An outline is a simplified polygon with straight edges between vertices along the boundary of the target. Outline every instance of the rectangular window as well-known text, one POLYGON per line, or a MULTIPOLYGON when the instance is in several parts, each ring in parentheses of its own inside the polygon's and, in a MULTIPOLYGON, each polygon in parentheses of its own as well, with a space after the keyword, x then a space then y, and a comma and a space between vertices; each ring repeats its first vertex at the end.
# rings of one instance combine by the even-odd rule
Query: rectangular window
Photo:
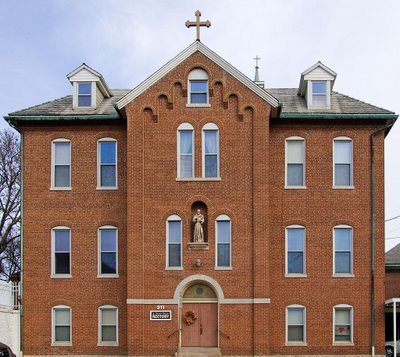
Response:
POLYGON ((352 228, 334 228, 334 274, 352 274, 352 238, 352 228))
POLYGON ((53 308, 53 343, 71 343, 71 309, 67 307, 61 307, 57 308, 53 308))
POLYGON ((204 177, 219 177, 218 162, 218 130, 203 130, 203 136, 204 144, 203 142, 204 158, 204 177))
POLYGON ((70 234, 70 230, 62 228, 60 229, 53 229, 52 233, 53 243, 53 275, 67 275, 71 274, 71 270, 70 263, 71 259, 70 254, 71 247, 70 234))
POLYGON ((352 307, 334 307, 334 342, 352 342, 352 307))
POLYGON ((208 81, 206 80, 197 80, 195 81, 191 80, 190 83, 190 103, 195 104, 207 104, 208 102, 208 81))
POLYGON ((182 233, 181 220, 167 220, 168 238, 168 267, 182 267, 181 258, 181 251, 182 233))
POLYGON ((71 154, 70 141, 57 141, 53 143, 53 158, 52 183, 54 188, 70 188, 70 178, 71 154))
POLYGON ((106 344, 116 344, 118 341, 118 309, 113 307, 101 307, 99 311, 100 311, 99 316, 100 322, 99 320, 100 326, 99 330, 100 335, 99 342, 106 344))
POLYGON ((312 105, 316 107, 326 107, 327 105, 327 82, 325 81, 320 81, 322 82, 316 81, 312 81, 312 105))
POLYGON ((286 237, 287 241, 286 243, 287 251, 287 255, 286 259, 287 263, 287 274, 305 274, 305 249, 304 228, 286 228, 286 237))
POLYGON ((99 181, 100 187, 117 187, 117 162, 116 141, 105 141, 99 141, 99 181))
POLYGON ((190 178, 194 176, 193 171, 194 167, 193 152, 193 130, 179 130, 179 154, 180 166, 179 178, 190 178))
POLYGON ((100 228, 99 231, 99 241, 100 254, 99 275, 117 275, 117 266, 118 262, 117 255, 117 230, 113 228, 100 228))
POLYGON ((231 221, 227 220, 217 220, 217 267, 231 267, 231 221))
POLYGON ((305 307, 287 307, 287 342, 305 342, 305 307))
POLYGON ((92 105, 91 100, 92 102, 92 83, 90 82, 79 82, 78 85, 78 107, 91 107, 92 105))
POLYGON ((304 186, 304 171, 305 153, 305 149, 304 140, 286 140, 286 158, 287 162, 286 173, 286 186, 304 186))
POLYGON ((334 186, 352 186, 352 140, 334 140, 334 186))

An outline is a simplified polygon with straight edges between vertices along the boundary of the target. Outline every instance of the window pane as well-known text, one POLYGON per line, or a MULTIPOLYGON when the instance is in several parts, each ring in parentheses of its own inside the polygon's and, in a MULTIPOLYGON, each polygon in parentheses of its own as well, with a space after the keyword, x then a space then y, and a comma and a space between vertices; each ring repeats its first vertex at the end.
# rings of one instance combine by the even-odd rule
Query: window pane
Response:
POLYGON ((304 323, 303 318, 303 308, 291 308, 289 309, 288 310, 288 323, 289 325, 294 324, 301 325, 304 323))
POLYGON ((116 337, 116 326, 102 326, 102 342, 114 342, 117 340, 116 337))
POLYGON ((114 165, 101 165, 101 186, 112 187, 116 186, 116 166, 114 165))
POLYGON ((116 159, 116 143, 114 142, 100 142, 101 158, 101 164, 115 164, 116 162, 115 157, 116 159))
POLYGON ((302 251, 304 246, 303 240, 304 242, 304 230, 302 229, 287 229, 288 248, 289 252, 293 250, 302 251))
POLYGON ((100 230, 101 242, 101 251, 115 252, 116 250, 116 230, 114 229, 102 229, 100 230))
POLYGON ((303 180, 303 165, 301 164, 288 164, 287 171, 287 185, 290 186, 302 186, 304 185, 303 180))
POLYGON ((169 243, 181 243, 181 221, 168 221, 169 233, 169 243))
POLYGON ((304 341, 303 330, 303 326, 288 326, 288 341, 292 342, 295 341, 304 341))
POLYGON ((116 274, 116 253, 108 252, 102 252, 101 255, 101 273, 104 274, 116 274))
POLYGON ((206 154, 216 154, 217 152, 217 131, 215 130, 204 130, 204 141, 205 147, 204 149, 206 154))
POLYGON ((348 164, 335 164, 335 185, 338 186, 350 186, 350 165, 348 164))
POLYGON ((180 131, 180 154, 192 154, 193 152, 193 139, 192 141, 193 136, 193 132, 191 131, 180 131))
POLYGON ((181 155, 180 168, 180 177, 193 177, 193 166, 192 155, 181 155))
POLYGON ((292 273, 294 274, 296 273, 301 274, 304 272, 303 269, 304 264, 303 263, 303 253, 301 252, 288 252, 288 273, 292 273))
POLYGON ((55 324, 58 325, 69 325, 70 323, 70 310, 68 309, 56 309, 58 310, 54 310, 55 318, 55 324))
POLYGON ((54 151, 55 159, 54 161, 55 165, 70 165, 70 143, 68 142, 57 142, 55 143, 54 144, 54 151))
POLYGON ((326 82, 312 82, 312 90, 313 94, 325 94, 326 92, 326 82))
POLYGON ((351 330, 350 326, 335 326, 335 341, 351 341, 351 336, 350 332, 351 330))
POLYGON ((218 162, 217 155, 209 155, 209 154, 205 156, 205 177, 217 177, 217 171, 218 162))
POLYGON ((351 273, 351 261, 350 252, 336 252, 335 255, 335 273, 351 273))
POLYGON ((223 243, 225 244, 218 244, 218 251, 217 262, 217 266, 222 267, 229 267, 230 265, 230 244, 229 244, 223 243))
POLYGON ((181 265, 181 245, 179 244, 169 244, 169 257, 168 266, 173 267, 180 267, 181 265))
POLYGON ((68 230, 54 230, 55 247, 55 251, 58 252, 69 252, 70 248, 70 231, 68 230))
POLYGON ((339 325, 340 324, 350 325, 350 310, 348 309, 335 309, 335 324, 339 325))
POLYGON ((350 251, 351 249, 351 229, 346 229, 338 228, 334 230, 335 238, 335 250, 338 251, 338 250, 343 251, 341 250, 350 251))
POLYGON ((54 186, 57 187, 70 187, 70 166, 55 166, 55 179, 54 186))
POLYGON ((218 241, 218 243, 230 243, 230 235, 231 237, 230 228, 230 221, 217 221, 218 241))
POLYGON ((191 86, 191 92, 207 92, 207 81, 192 81, 190 82, 191 86))
POLYGON ((79 96, 78 99, 78 106, 81 107, 90 107, 91 105, 91 96, 83 95, 85 96, 79 96))
POLYGON ((334 142, 335 156, 335 163, 348 164, 352 163, 351 162, 351 142, 349 141, 336 141, 334 142))
POLYGON ((102 316, 102 324, 105 325, 116 325, 116 309, 103 309, 101 310, 102 316))
POLYGON ((191 93, 191 103, 207 103, 207 94, 205 93, 191 93))
POLYGON ((55 329, 55 342, 70 342, 70 327, 68 326, 56 326, 55 329))
POLYGON ((70 254, 68 253, 55 253, 55 274, 70 274, 70 254))
POLYGON ((91 83, 78 83, 78 94, 91 94, 91 83))
POLYGON ((287 140, 287 151, 288 149, 287 156, 287 162, 290 163, 303 163, 304 161, 304 141, 293 141, 289 140, 288 142, 287 140))

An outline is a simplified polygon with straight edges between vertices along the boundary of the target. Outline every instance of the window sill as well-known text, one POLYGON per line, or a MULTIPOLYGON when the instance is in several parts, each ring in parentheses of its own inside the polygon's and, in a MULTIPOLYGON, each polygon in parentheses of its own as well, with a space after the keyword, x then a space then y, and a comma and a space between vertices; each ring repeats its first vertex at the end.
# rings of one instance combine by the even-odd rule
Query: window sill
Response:
POLYGON ((99 346, 119 346, 118 342, 100 342, 96 345, 99 346))
POLYGON ((114 279, 115 278, 119 278, 119 275, 117 274, 99 274, 98 273, 97 278, 105 279, 103 278, 110 278, 114 279))
POLYGON ((118 187, 116 186, 109 187, 105 186, 98 186, 97 185, 96 190, 118 190, 118 187))
POLYGON ((72 187, 50 187, 50 190, 53 191, 71 191, 72 189, 72 187))
POLYGON ((52 341, 51 346, 72 346, 72 342, 53 342, 52 341))
POLYGON ((165 267, 165 270, 174 271, 182 271, 183 269, 183 267, 165 267))
POLYGON ((217 266, 216 265, 215 270, 224 271, 232 271, 233 269, 233 267, 221 267, 217 266))
POLYGON ((305 186, 287 186, 286 184, 284 188, 287 189, 300 189, 304 190, 308 188, 305 186))
POLYGON ((307 274, 293 273, 286 273, 285 276, 285 278, 307 278, 307 274))
POLYGON ((335 273, 331 276, 334 278, 354 278, 355 276, 354 274, 348 273, 335 273))
POLYGON ((207 103, 203 104, 193 104, 190 103, 186 104, 186 107, 191 108, 210 108, 211 106, 212 105, 207 103))
POLYGON ((176 178, 176 181, 188 182, 192 181, 197 182, 214 182, 221 181, 221 177, 215 177, 205 178, 201 177, 195 178, 197 177, 194 177, 190 178, 176 178))
POLYGON ((332 189, 336 189, 341 190, 341 189, 346 190, 350 190, 354 189, 354 186, 333 186, 332 189))
POLYGON ((307 342, 286 342, 285 345, 289 347, 303 347, 308 346, 307 342))
POLYGON ((353 342, 343 341, 341 342, 333 342, 333 344, 331 345, 336 346, 354 346, 354 343, 353 342))
POLYGON ((59 279, 63 279, 72 278, 72 275, 70 274, 52 274, 51 273, 50 278, 59 279))

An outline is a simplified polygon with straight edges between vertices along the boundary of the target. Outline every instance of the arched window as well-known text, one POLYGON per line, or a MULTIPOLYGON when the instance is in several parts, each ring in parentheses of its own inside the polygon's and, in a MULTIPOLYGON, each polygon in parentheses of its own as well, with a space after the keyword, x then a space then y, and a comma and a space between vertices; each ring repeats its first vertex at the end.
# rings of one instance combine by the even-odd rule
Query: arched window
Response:
POLYGON ((305 227, 298 225, 293 225, 286 227, 285 241, 286 251, 286 276, 304 276, 306 272, 305 267, 305 246, 306 248, 305 239, 305 227))
POLYGON ((291 305, 286 307, 286 341, 288 344, 293 343, 302 343, 306 342, 306 310, 304 306, 300 305, 291 305))
POLYGON ((334 249, 333 264, 334 275, 344 275, 344 276, 353 274, 353 227, 346 225, 338 225, 333 228, 333 245, 334 249))
POLYGON ((221 215, 217 217, 216 222, 215 230, 216 234, 216 268, 231 268, 232 264, 231 259, 232 252, 231 251, 231 220, 229 216, 225 215, 221 215))
POLYGON ((98 277, 114 277, 118 276, 118 232, 116 227, 110 226, 103 226, 98 229, 98 277))
POLYGON ((118 345, 118 308, 114 306, 110 305, 99 306, 98 313, 98 341, 99 345, 118 345))
POLYGON ((98 141, 98 175, 97 184, 98 188, 117 188, 117 141, 112 138, 103 138, 98 141))
POLYGON ((167 218, 166 224, 166 239, 167 243, 166 248, 166 269, 182 269, 182 221, 180 217, 176 215, 172 215, 167 218))
POLYGON ((285 143, 286 147, 286 155, 285 182, 286 187, 305 187, 305 140, 301 137, 292 136, 286 139, 285 143))
POLYGON ((71 277, 71 232, 69 227, 61 226, 56 226, 51 231, 51 241, 52 259, 51 265, 52 277, 56 278, 57 277, 66 278, 71 277))
POLYGON ((197 106, 206 105, 209 103, 208 88, 208 75, 206 71, 198 68, 193 70, 189 73, 188 80, 188 87, 189 91, 188 100, 188 104, 197 106))
POLYGON ((193 126, 188 123, 183 123, 178 127, 177 140, 177 148, 178 156, 177 160, 178 164, 178 178, 194 178, 194 131, 193 126))
POLYGON ((208 123, 203 126, 202 137, 202 146, 203 150, 202 155, 203 163, 202 165, 203 177, 219 177, 219 131, 217 126, 213 123, 208 123))
POLYGON ((345 137, 338 137, 333 140, 333 168, 334 172, 333 179, 333 183, 334 187, 353 187, 353 143, 351 138, 345 137))
POLYGON ((61 305, 57 305, 52 308, 52 345, 71 345, 72 341, 72 324, 71 309, 69 306, 61 305))
POLYGON ((350 305, 344 304, 334 306, 333 311, 333 343, 353 343, 353 307, 350 305))
POLYGON ((71 189, 71 144, 70 140, 60 138, 52 141, 52 159, 51 182, 51 189, 71 189))

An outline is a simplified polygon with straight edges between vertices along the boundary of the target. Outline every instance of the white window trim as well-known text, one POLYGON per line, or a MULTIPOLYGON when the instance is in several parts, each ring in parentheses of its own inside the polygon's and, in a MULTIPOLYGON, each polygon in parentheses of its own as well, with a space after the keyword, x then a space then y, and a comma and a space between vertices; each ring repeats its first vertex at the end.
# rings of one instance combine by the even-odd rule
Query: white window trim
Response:
POLYGON ((96 81, 92 81, 88 80, 90 81, 77 81, 73 82, 73 108, 79 110, 85 110, 92 109, 96 107, 96 102, 97 90, 96 81), (79 106, 78 103, 79 103, 78 96, 79 96, 78 89, 78 84, 80 83, 90 83, 91 85, 91 105, 89 106, 79 106))
POLYGON ((72 167, 71 163, 72 159, 72 155, 71 157, 72 152, 71 141, 67 139, 63 138, 60 138, 53 140, 51 144, 51 185, 50 190, 54 190, 67 191, 71 190, 71 185, 72 167), (70 185, 66 187, 56 187, 55 184, 55 144, 57 143, 69 143, 70 154, 69 171, 69 181, 70 185))
POLYGON ((64 305, 56 305, 58 306, 53 306, 51 312, 52 335, 52 341, 51 345, 54 346, 72 346, 72 311, 71 307, 64 305), (65 341, 55 341, 55 326, 56 328, 55 321, 55 310, 57 310, 58 309, 67 309, 69 310, 70 318, 70 340, 69 342, 65 341))
POLYGON ((330 80, 326 80, 320 79, 322 80, 308 80, 307 89, 307 98, 308 108, 311 109, 330 109, 331 105, 331 82, 330 80), (317 105, 319 104, 314 105, 313 100, 313 82, 320 83, 325 82, 326 84, 326 92, 325 99, 326 97, 325 105, 317 105))
POLYGON ((220 146, 219 129, 217 125, 211 122, 206 124, 205 124, 202 129, 202 178, 205 179, 220 179, 220 146), (216 156, 217 154, 217 176, 215 177, 206 177, 205 174, 205 155, 206 157, 205 148, 205 131, 216 131, 217 149, 216 156))
POLYGON ((292 225, 285 227, 285 277, 292 278, 303 278, 307 277, 306 268, 306 229, 304 226, 298 225, 292 225), (288 230, 291 229, 302 229, 303 231, 303 273, 289 273, 288 270, 288 230))
POLYGON ((285 139, 285 189, 306 189, 306 158, 306 142, 304 138, 302 137, 296 136, 292 136, 285 139), (288 142, 290 142, 291 141, 302 141, 303 143, 303 151, 302 155, 303 159, 303 185, 299 186, 292 185, 288 185, 287 181, 288 161, 288 142))
POLYGON ((233 270, 232 257, 232 221, 230 217, 228 215, 222 214, 217 217, 215 221, 215 270, 233 270), (230 253, 229 259, 230 265, 228 266, 219 266, 218 263, 218 243, 219 245, 218 236, 218 221, 229 221, 230 228, 229 255, 230 253))
POLYGON ((104 138, 102 138, 97 141, 97 185, 96 189, 99 190, 117 190, 118 188, 118 144, 116 139, 108 137, 104 138), (102 142, 115 142, 115 179, 116 185, 114 186, 101 186, 101 152, 100 147, 102 142))
POLYGON ((354 158, 353 149, 354 151, 353 143, 353 139, 349 137, 341 136, 342 137, 337 137, 333 139, 332 144, 332 153, 333 163, 332 170, 333 174, 332 177, 332 181, 333 189, 354 189, 354 179, 353 175, 354 167, 354 158), (338 141, 346 141, 350 142, 351 151, 350 164, 350 185, 346 186, 339 186, 335 184, 335 162, 336 164, 335 155, 335 142, 338 141))
POLYGON ((340 305, 335 305, 333 308, 333 317, 332 319, 333 323, 332 330, 333 334, 332 337, 333 345, 334 345, 341 346, 339 345, 348 346, 353 346, 354 344, 353 336, 354 332, 354 310, 353 306, 346 304, 338 304, 340 305), (335 318, 335 313, 336 309, 349 309, 350 311, 350 327, 351 331, 350 336, 351 341, 335 341, 335 327, 336 323, 335 318))
POLYGON ((337 225, 333 227, 332 233, 332 237, 333 241, 332 240, 333 252, 333 277, 351 278, 355 277, 354 272, 354 242, 353 244, 354 238, 354 229, 352 226, 346 225, 337 225), (350 229, 351 233, 350 249, 350 273, 336 273, 335 270, 335 255, 336 250, 335 243, 335 229, 350 229))
POLYGON ((188 123, 183 123, 181 124, 180 124, 177 130, 177 180, 192 180, 195 176, 195 156, 194 135, 194 129, 192 125, 188 123), (193 173, 192 177, 182 177, 181 174, 181 168, 180 163, 181 159, 180 144, 180 132, 183 131, 191 131, 192 133, 192 173, 193 173))
POLYGON ((69 227, 63 226, 56 226, 51 229, 51 273, 50 277, 53 278, 71 278, 72 276, 72 248, 71 250, 72 242, 72 237, 71 230, 69 227), (55 231, 58 230, 68 230, 69 232, 69 269, 70 273, 68 274, 56 274, 55 269, 55 231))
POLYGON ((209 80, 208 73, 203 69, 199 68, 195 68, 189 73, 188 77, 187 86, 188 90, 187 101, 186 107, 201 107, 206 108, 211 106, 209 102, 209 80), (193 82, 198 81, 206 81, 207 83, 207 87, 206 92, 207 98, 206 103, 191 103, 191 84, 192 80, 193 82))
POLYGON ((286 306, 285 313, 285 331, 286 329, 285 338, 285 342, 286 346, 307 346, 307 341, 306 330, 307 332, 306 324, 307 320, 306 319, 306 307, 302 305, 293 304, 293 305, 286 306), (289 328, 288 321, 288 310, 294 308, 299 308, 303 309, 303 341, 288 341, 288 332, 289 328))
POLYGON ((98 240, 98 273, 97 277, 100 278, 118 278, 119 276, 118 261, 119 261, 118 257, 119 253, 118 244, 118 231, 117 227, 109 225, 105 225, 98 228, 97 232, 98 240), (116 240, 116 273, 114 274, 105 274, 101 273, 101 230, 108 230, 115 230, 116 240))
POLYGON ((111 305, 103 305, 98 308, 98 346, 118 346, 119 344, 119 311, 118 307, 111 305), (104 309, 112 309, 116 310, 116 341, 102 341, 102 310, 104 309))
POLYGON ((171 215, 167 218, 166 223, 166 251, 165 270, 183 270, 183 257, 182 253, 183 239, 183 235, 182 219, 180 216, 176 215, 171 215), (180 256, 181 260, 180 262, 180 266, 169 266, 169 222, 171 221, 180 221, 181 228, 180 235, 181 239, 180 248, 180 256))

